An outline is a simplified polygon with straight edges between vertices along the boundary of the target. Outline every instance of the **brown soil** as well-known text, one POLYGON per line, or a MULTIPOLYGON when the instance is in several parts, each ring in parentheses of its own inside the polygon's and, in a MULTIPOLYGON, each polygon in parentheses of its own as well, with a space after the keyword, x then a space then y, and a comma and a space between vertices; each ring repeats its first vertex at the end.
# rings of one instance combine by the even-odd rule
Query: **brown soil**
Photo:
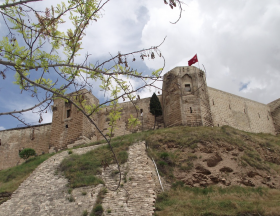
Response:
MULTIPOLYGON (((191 154, 196 156, 198 158, 193 160, 193 168, 187 171, 181 171, 180 166, 176 166, 173 173, 176 179, 182 181, 187 185, 194 187, 204 187, 212 185, 217 185, 223 187, 234 185, 256 187, 262 186, 272 188, 280 188, 280 177, 276 170, 266 168, 258 169, 245 163, 242 157, 245 153, 243 148, 225 143, 202 142, 198 144, 195 149, 185 148, 181 151, 186 155, 191 154)), ((256 146, 252 143, 252 147, 255 147, 260 156, 261 160, 279 165, 279 153, 269 151, 269 149, 256 146)), ((167 144, 165 150, 173 152, 177 150, 170 148, 167 144)), ((182 158, 181 163, 185 162, 182 158)))

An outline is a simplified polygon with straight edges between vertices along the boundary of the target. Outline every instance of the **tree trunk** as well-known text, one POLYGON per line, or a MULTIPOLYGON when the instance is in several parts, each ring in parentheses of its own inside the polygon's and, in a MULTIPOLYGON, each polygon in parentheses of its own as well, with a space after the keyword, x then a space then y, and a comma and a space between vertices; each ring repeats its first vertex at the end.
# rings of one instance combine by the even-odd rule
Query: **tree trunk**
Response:
POLYGON ((154 130, 155 130, 156 118, 156 114, 155 116, 154 126, 154 130))

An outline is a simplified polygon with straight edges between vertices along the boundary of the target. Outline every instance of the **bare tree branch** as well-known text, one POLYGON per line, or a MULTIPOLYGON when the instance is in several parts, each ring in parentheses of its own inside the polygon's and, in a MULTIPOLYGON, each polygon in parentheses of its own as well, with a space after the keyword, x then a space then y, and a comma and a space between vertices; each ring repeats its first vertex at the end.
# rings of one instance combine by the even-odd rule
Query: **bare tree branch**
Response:
POLYGON ((17 110, 9 112, 6 112, 0 113, 0 117, 2 115, 9 115, 17 113, 21 113, 33 110, 34 109, 37 107, 38 107, 45 103, 46 101, 51 100, 52 100, 52 97, 51 97, 49 98, 48 98, 37 104, 32 107, 25 109, 15 111, 17 110))
POLYGON ((22 0, 24 1, 20 1, 12 3, 0 5, 0 9, 3 8, 4 9, 8 7, 16 6, 17 5, 24 4, 32 2, 43 1, 41 0, 22 0))

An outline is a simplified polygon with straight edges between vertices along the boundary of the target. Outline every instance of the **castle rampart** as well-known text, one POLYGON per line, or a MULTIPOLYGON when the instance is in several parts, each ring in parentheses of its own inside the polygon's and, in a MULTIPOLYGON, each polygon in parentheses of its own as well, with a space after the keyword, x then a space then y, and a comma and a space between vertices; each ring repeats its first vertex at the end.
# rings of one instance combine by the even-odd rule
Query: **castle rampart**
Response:
MULTIPOLYGON (((179 125, 194 126, 219 126, 228 125, 241 130, 257 133, 263 133, 280 134, 280 99, 275 100, 267 105, 212 88, 207 86, 205 75, 203 71, 193 66, 188 67, 184 66, 182 67, 176 67, 164 75, 163 80, 162 95, 158 96, 163 109, 163 115, 157 118, 156 128, 165 127, 170 127, 179 125)), ((92 141, 96 141, 104 139, 95 127, 74 105, 65 100, 57 97, 54 101, 52 123, 24 128, 19 128, 0 131, 0 170, 14 166, 23 161, 18 157, 19 150, 26 148, 34 148, 38 155, 44 152, 48 152, 50 148, 57 150, 67 148, 67 145, 72 144, 81 137, 86 137, 92 141)), ((154 116, 150 113, 149 108, 150 98, 145 98, 130 102, 125 102, 118 105, 122 116, 117 120, 115 129, 112 135, 115 137, 127 134, 153 129, 154 125, 154 116), (128 120, 131 115, 139 120, 140 124, 133 128, 129 127, 128 120)), ((101 109, 91 117, 102 133, 107 136, 110 128, 109 124, 110 120, 109 115, 111 108, 108 106, 101 109)), ((99 100, 86 89, 69 94, 72 100, 82 106, 95 104, 99 105, 99 100)))
MULTIPOLYGON (((140 99, 132 102, 128 102, 120 103, 118 109, 119 107, 121 112, 121 116, 117 122, 116 129, 114 130, 113 137, 115 137, 136 132, 152 129, 154 126, 154 117, 149 110, 150 98, 140 99), (129 127, 128 120, 131 114, 135 119, 136 117, 140 121, 139 125, 133 128, 129 127)), ((100 129, 105 135, 109 133, 109 124, 110 120, 108 117, 110 110, 109 106, 104 108, 98 112, 98 125, 100 129)), ((157 117, 156 128, 163 127, 163 117, 157 117)), ((100 136, 102 135, 98 135, 98 141, 104 138, 100 136)), ((158 97, 161 102, 161 96, 158 96, 158 97)))
POLYGON ((0 131, 0 138, 1 142, 0 149, 0 170, 8 168, 14 166, 23 162, 23 161, 19 156, 19 151, 25 148, 33 148, 37 154, 40 154, 49 152, 49 148, 51 143, 50 139, 51 135, 51 123, 41 124, 43 125, 21 128, 17 128, 6 130, 0 131))
POLYGON ((271 116, 272 116, 275 129, 275 131, 278 135, 280 132, 280 99, 278 99, 274 101, 268 104, 268 105, 270 108, 271 116))
POLYGON ((238 129, 250 132, 259 133, 261 132, 275 134, 275 128, 273 124, 273 119, 271 115, 270 108, 269 106, 255 101, 238 96, 209 87, 208 86, 209 97, 211 110, 214 126, 219 126, 228 125, 238 129))

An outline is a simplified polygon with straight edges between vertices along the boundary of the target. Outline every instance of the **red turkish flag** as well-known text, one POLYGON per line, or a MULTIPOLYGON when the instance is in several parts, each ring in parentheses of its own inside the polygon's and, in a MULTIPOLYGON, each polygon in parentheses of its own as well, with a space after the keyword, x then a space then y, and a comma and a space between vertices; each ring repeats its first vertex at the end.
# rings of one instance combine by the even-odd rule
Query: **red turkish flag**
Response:
POLYGON ((198 63, 197 53, 193 58, 188 61, 188 65, 191 66, 191 65, 196 63, 197 61, 198 63))

